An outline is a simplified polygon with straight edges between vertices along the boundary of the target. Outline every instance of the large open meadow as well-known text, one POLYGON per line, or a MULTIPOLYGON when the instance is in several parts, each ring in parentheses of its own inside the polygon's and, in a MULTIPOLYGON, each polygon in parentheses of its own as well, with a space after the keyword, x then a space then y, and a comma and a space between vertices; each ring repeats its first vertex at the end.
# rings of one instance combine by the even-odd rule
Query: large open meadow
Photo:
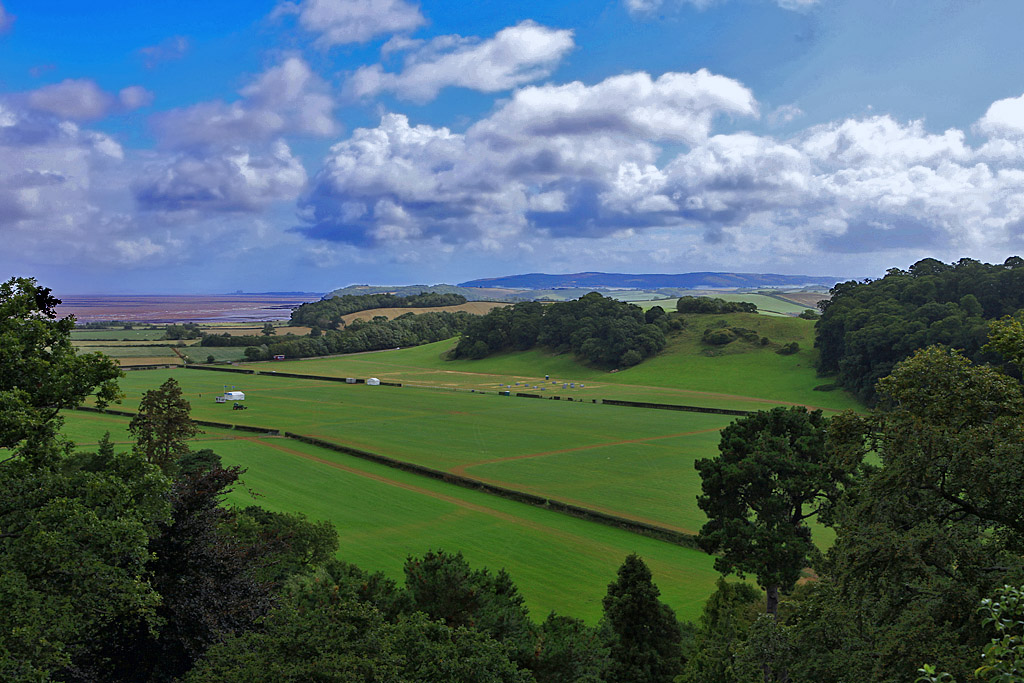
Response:
POLYGON ((734 418, 722 415, 632 408, 577 401, 540 400, 480 393, 444 391, 409 387, 393 387, 179 369, 130 372, 121 384, 127 395, 122 408, 134 412, 143 393, 174 376, 192 404, 193 418, 285 430, 364 450, 408 462, 683 531, 695 532, 704 521, 695 501, 700 482, 693 466, 695 459, 714 454, 718 431, 734 418), (230 404, 216 404, 213 399, 227 387, 245 391, 247 410, 235 411, 230 404))
MULTIPOLYGON (((228 496, 228 503, 239 506, 257 504, 272 510, 304 513, 311 519, 332 521, 338 530, 341 542, 340 558, 400 580, 405 557, 431 549, 460 550, 475 567, 506 568, 518 584, 535 619, 542 620, 551 610, 595 622, 601 613, 601 600, 622 559, 631 552, 639 553, 650 566, 663 598, 684 619, 696 619, 717 578, 711 558, 697 551, 437 481, 287 439, 205 428, 193 447, 213 448, 226 463, 246 468, 243 483, 228 496)), ((66 431, 84 450, 95 444, 106 430, 117 444, 128 444, 127 417, 76 411, 66 413, 66 431)))

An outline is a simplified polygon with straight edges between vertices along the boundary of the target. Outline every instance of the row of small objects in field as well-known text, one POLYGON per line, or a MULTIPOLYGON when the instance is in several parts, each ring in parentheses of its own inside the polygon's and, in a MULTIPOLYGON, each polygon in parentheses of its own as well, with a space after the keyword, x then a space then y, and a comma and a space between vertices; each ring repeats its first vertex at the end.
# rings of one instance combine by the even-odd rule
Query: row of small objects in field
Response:
MULTIPOLYGON (((513 384, 502 384, 497 385, 501 388, 511 389, 517 387, 538 389, 541 391, 545 391, 548 387, 537 385, 532 385, 527 382, 516 382, 513 384)), ((573 382, 562 382, 561 389, 569 389, 584 388, 586 384, 573 382)), ((551 384, 556 386, 550 388, 557 388, 559 381, 549 380, 551 384)))

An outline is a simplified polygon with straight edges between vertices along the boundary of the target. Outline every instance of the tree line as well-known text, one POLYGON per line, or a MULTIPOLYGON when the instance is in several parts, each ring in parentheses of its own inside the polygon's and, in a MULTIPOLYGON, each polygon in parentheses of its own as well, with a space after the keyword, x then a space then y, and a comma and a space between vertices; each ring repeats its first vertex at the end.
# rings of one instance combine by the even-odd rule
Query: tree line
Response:
POLYGON ((425 308, 460 305, 468 302, 465 296, 453 293, 424 292, 419 294, 400 296, 388 293, 359 295, 342 295, 319 301, 303 303, 292 311, 290 320, 292 325, 315 327, 322 330, 335 329, 343 325, 343 316, 357 312, 381 308, 425 308))
POLYGON ((375 316, 371 321, 357 320, 340 329, 322 331, 314 328, 308 335, 252 335, 208 334, 203 336, 200 342, 201 347, 245 347, 248 360, 267 360, 276 355, 284 355, 289 358, 298 358, 406 347, 439 341, 456 336, 466 329, 476 316, 466 312, 437 311, 418 314, 407 313, 390 320, 383 316, 375 316))
POLYGON ((819 304, 822 314, 816 325, 816 346, 820 352, 818 367, 821 374, 836 375, 836 382, 869 403, 876 399, 875 384, 916 350, 936 343, 963 350, 969 359, 981 362, 1001 362, 1002 357, 984 350, 990 321, 1015 313, 1024 306, 1024 258, 1010 257, 1002 264, 988 264, 966 258, 949 265, 931 258, 919 261, 906 270, 892 268, 880 279, 839 283, 831 291, 831 298, 819 304))
POLYGON ((495 353, 541 347, 557 353, 571 352, 584 361, 605 367, 630 367, 655 354, 666 346, 665 333, 674 326, 661 307, 655 307, 645 312, 637 306, 605 297, 595 291, 576 300, 545 305, 537 302, 525 302, 502 308, 497 308, 471 322, 452 352, 454 358, 480 359, 495 353))
MULTIPOLYGON (((245 337, 244 345, 233 341, 232 345, 246 346, 245 355, 250 360, 265 360, 277 355, 283 355, 289 358, 298 358, 389 349, 414 346, 449 339, 458 335, 466 329, 477 316, 463 311, 453 312, 439 311, 416 314, 407 313, 390 320, 383 316, 378 316, 369 321, 357 320, 339 330, 327 330, 321 333, 304 337, 291 335, 280 338, 245 337)), ((201 345, 208 345, 205 336, 201 345)))

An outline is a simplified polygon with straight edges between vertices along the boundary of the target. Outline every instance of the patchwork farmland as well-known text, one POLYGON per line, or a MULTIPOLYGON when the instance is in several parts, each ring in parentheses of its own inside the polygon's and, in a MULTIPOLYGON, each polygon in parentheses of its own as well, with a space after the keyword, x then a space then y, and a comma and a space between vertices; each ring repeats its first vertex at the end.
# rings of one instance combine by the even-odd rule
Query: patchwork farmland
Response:
MULTIPOLYGON (((448 362, 440 358, 452 341, 401 350, 290 362, 257 363, 246 367, 260 375, 173 368, 130 372, 120 383, 127 396, 118 409, 134 412, 143 393, 173 376, 180 384, 196 419, 284 431, 407 463, 678 532, 694 533, 705 520, 695 501, 700 484, 692 463, 715 452, 719 430, 735 418, 727 415, 602 405, 604 398, 749 410, 811 398, 831 411, 857 404, 840 392, 817 392, 807 352, 789 358, 759 351, 708 358, 690 353, 683 335, 669 353, 618 374, 587 369, 564 357, 526 351, 479 361, 448 362), (759 395, 723 394, 708 377, 740 376, 751 361, 767 376, 789 377, 778 390, 762 390, 759 395), (398 388, 272 375, 286 372, 337 377, 379 377, 406 385, 398 388), (213 397, 234 386, 246 392, 245 412, 214 402, 213 397), (561 400, 519 398, 517 392, 561 400), (772 398, 789 392, 795 399, 772 398)), ((232 493, 228 502, 296 512, 335 523, 342 537, 341 558, 400 579, 404 557, 434 548, 461 550, 474 565, 509 569, 537 620, 552 610, 596 621, 605 587, 626 554, 637 551, 649 562, 665 598, 684 619, 695 619, 716 578, 711 558, 689 548, 404 471, 292 439, 206 427, 196 446, 211 447, 229 463, 246 467, 245 485, 232 493)), ((127 443, 127 417, 78 411, 68 414, 68 433, 85 448, 109 428, 115 442, 127 443)), ((789 320, 790 334, 802 335, 806 321, 789 320)), ((756 316, 770 326, 774 319, 756 316)))

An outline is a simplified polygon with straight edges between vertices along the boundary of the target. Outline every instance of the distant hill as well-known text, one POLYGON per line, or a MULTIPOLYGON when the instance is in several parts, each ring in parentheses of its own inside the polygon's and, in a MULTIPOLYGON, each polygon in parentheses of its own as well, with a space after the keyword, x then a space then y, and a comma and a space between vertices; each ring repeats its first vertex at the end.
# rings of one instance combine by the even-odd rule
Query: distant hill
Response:
POLYGON ((828 288, 848 278, 795 275, 715 272, 703 272, 679 274, 624 274, 616 273, 585 272, 559 275, 536 273, 479 279, 460 283, 458 287, 471 288, 502 288, 516 290, 566 288, 615 288, 648 289, 670 288, 693 289, 789 287, 795 288, 814 286, 828 288))

